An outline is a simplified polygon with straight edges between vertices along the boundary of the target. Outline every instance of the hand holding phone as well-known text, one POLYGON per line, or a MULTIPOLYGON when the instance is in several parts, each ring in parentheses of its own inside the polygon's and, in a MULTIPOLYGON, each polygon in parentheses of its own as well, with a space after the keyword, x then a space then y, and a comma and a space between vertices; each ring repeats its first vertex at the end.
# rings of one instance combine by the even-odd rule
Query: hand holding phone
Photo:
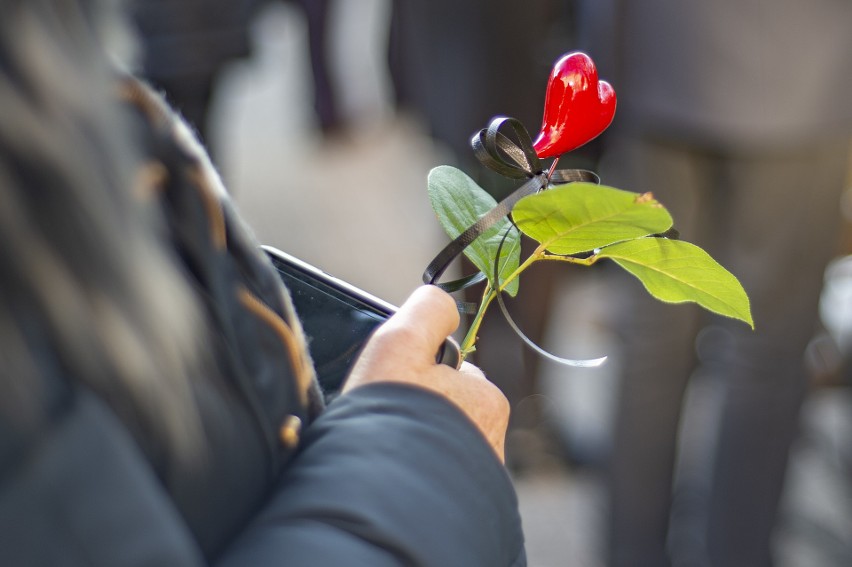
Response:
POLYGON ((454 300, 445 292, 433 286, 422 286, 416 290, 395 314, 373 334, 369 340, 343 388, 344 393, 357 387, 378 383, 402 383, 431 391, 447 399, 461 410, 477 427, 502 461, 504 457, 504 444, 509 415, 509 403, 497 386, 487 380, 479 369, 466 362, 457 369, 434 362, 434 353, 445 337, 457 329, 459 319, 454 300))
MULTIPOLYGON (((302 324, 321 387, 328 396, 338 392, 366 341, 379 325, 383 323, 397 311, 396 307, 350 284, 332 276, 305 262, 272 247, 262 246, 288 288, 297 314, 302 324)), ((461 361, 458 345, 449 337, 437 348, 436 361, 457 368, 461 361)))

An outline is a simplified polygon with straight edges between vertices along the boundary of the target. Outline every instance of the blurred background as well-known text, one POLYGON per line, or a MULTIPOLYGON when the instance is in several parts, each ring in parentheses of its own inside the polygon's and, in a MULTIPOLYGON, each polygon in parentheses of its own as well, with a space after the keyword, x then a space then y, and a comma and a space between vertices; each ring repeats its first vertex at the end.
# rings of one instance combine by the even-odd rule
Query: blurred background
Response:
MULTIPOLYGON (((431 210, 425 187, 428 170, 443 163, 462 167, 498 198, 515 185, 480 169, 467 145, 471 135, 499 113, 519 118, 533 134, 537 131, 548 72, 558 56, 579 47, 578 11, 569 1, 397 2, 390 0, 255 1, 230 3, 226 17, 212 2, 199 14, 190 13, 191 2, 142 2, 137 11, 147 56, 144 71, 200 131, 239 209, 262 243, 273 245, 398 305, 419 282, 424 268, 447 241, 431 210)), ((556 354, 577 358, 610 356, 600 369, 571 369, 536 357, 502 324, 495 309, 483 331, 478 363, 507 393, 514 407, 507 458, 517 484, 527 538, 530 566, 606 566, 607 478, 620 373, 632 362, 623 356, 618 334, 618 311, 630 308, 622 299, 621 282, 607 266, 567 273, 563 270, 532 270, 512 308, 530 335, 556 354)), ((852 565, 852 397, 846 359, 852 333, 852 261, 843 256, 852 250, 845 226, 821 296, 822 324, 806 351, 810 382, 790 455, 773 545, 779 567, 852 565)), ((702 475, 722 401, 720 388, 711 377, 690 380, 678 429, 678 478, 702 475)), ((563 160, 563 165, 598 168, 603 146, 597 141, 563 160)), ((688 510, 691 500, 707 494, 685 488, 678 502, 688 510)))

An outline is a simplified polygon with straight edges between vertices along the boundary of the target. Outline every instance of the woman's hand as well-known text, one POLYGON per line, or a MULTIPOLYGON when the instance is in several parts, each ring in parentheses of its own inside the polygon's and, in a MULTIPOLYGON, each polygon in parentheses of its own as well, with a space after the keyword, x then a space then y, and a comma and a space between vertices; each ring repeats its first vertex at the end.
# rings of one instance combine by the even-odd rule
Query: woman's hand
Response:
POLYGON ((411 384, 442 395, 461 409, 476 425, 496 452, 500 460, 504 462, 504 445, 510 410, 508 400, 493 383, 489 382, 478 368, 468 363, 463 363, 460 370, 455 370, 446 365, 436 363, 435 356, 442 343, 458 326, 459 318, 454 301, 448 294, 434 286, 424 286, 417 289, 391 318, 376 331, 369 341, 344 385, 343 393, 359 386, 379 382, 393 382, 411 384))

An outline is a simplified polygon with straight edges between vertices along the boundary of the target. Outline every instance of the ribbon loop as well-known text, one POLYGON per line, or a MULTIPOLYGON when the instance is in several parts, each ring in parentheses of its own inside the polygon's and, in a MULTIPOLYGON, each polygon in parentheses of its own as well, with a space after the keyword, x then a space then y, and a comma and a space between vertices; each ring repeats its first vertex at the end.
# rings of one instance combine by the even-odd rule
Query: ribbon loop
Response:
POLYGON ((550 179, 550 185, 559 185, 574 182, 588 182, 596 184, 600 184, 600 179, 598 175, 592 171, 579 169, 563 169, 552 172, 550 179))
POLYGON ((522 124, 516 119, 499 115, 493 119, 488 127, 475 134, 471 140, 475 156, 485 166, 506 177, 516 179, 531 178, 542 172, 541 162, 534 149, 528 132, 522 124), (499 130, 505 125, 509 126, 514 134, 515 142, 499 130))

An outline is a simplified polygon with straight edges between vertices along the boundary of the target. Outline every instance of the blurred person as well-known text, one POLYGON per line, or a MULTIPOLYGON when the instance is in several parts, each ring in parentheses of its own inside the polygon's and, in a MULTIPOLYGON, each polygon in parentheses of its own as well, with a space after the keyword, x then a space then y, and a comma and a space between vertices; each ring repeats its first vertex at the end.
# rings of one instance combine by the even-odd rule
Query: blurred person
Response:
POLYGON ((169 101, 195 130, 202 141, 210 146, 210 110, 216 85, 224 69, 233 61, 251 55, 251 39, 250 28, 254 15, 265 0, 136 0, 129 2, 141 49, 139 73, 155 87, 164 91, 169 101))
POLYGON ((401 109, 410 111, 423 120, 432 136, 447 146, 458 160, 474 163, 469 139, 498 114, 516 117, 532 131, 540 124, 544 93, 551 64, 563 53, 546 40, 550 34, 569 30, 570 26, 553 24, 562 3, 551 0, 535 0, 522 5, 511 0, 454 2, 446 0, 408 2, 400 0, 392 3, 389 49, 389 67, 396 103, 401 109))
POLYGON ((345 122, 342 116, 338 95, 331 76, 330 61, 330 36, 329 32, 332 14, 337 0, 298 0, 296 3, 303 12, 307 28, 309 57, 313 83, 314 109, 318 127, 324 136, 332 136, 343 131, 345 127, 345 122))
POLYGON ((619 111, 606 139, 607 147, 600 170, 605 183, 640 192, 651 191, 671 212, 683 237, 704 247, 739 278, 750 297, 756 329, 702 313, 695 306, 659 304, 631 281, 624 287, 631 300, 618 330, 623 335, 622 372, 609 480, 608 560, 611 566, 711 565, 718 567, 760 567, 772 565, 772 541, 791 443, 797 433, 799 409, 808 389, 803 353, 818 327, 817 305, 825 267, 837 250, 840 196, 847 178, 852 121, 852 3, 832 0, 764 2, 751 1, 681 2, 666 0, 606 2, 580 2, 580 40, 619 94, 619 111), (722 388, 714 449, 708 448, 704 506, 689 527, 672 518, 677 436, 685 393, 691 376, 712 378, 722 388))
MULTIPOLYGON (((130 3, 142 50, 140 74, 153 85, 165 92, 167 99, 193 127, 209 151, 214 141, 210 139, 211 111, 217 85, 230 63, 252 56, 251 27, 259 12, 274 0, 138 0, 130 3)), ((307 29, 309 58, 313 82, 314 108, 318 128, 326 136, 343 129, 343 122, 330 73, 328 45, 330 16, 334 5, 334 0, 300 0, 293 2, 303 14, 307 29)))
POLYGON ((105 565, 371 565, 525 565, 516 496, 502 462, 508 408, 504 396, 471 364, 458 371, 434 362, 434 352, 459 322, 452 299, 433 286, 422 286, 371 339, 339 396, 324 409, 302 332, 287 291, 232 207, 208 159, 187 128, 152 90, 116 69, 109 45, 126 31, 122 12, 112 0, 14 0, 0 7, 0 322, 0 561, 4 565, 105 565))

